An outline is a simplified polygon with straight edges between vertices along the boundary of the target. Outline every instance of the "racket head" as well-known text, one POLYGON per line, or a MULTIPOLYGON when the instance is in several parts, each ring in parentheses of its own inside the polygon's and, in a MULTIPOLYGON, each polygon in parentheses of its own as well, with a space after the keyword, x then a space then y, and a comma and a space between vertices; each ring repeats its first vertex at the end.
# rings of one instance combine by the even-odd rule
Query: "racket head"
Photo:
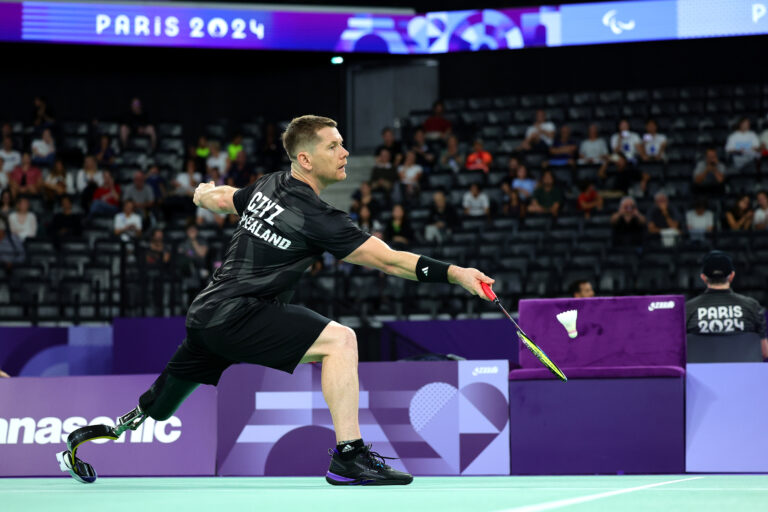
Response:
POLYGON ((522 343, 532 352, 534 356, 556 376, 561 380, 565 382, 567 378, 560 368, 553 362, 549 358, 532 340, 525 335, 522 331, 518 330, 517 334, 522 343))

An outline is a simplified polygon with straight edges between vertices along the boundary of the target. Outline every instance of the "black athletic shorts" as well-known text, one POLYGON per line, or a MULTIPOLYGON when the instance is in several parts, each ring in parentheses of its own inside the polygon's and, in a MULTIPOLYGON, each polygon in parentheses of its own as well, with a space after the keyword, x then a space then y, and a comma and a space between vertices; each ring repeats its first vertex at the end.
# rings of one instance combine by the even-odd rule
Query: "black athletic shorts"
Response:
POLYGON ((301 359, 331 320, 305 307, 277 302, 253 299, 250 305, 223 324, 205 328, 187 327, 187 336, 166 367, 170 374, 180 379, 207 384, 216 385, 223 371, 231 365, 238 363, 249 363, 269 367, 292 374, 301 359))

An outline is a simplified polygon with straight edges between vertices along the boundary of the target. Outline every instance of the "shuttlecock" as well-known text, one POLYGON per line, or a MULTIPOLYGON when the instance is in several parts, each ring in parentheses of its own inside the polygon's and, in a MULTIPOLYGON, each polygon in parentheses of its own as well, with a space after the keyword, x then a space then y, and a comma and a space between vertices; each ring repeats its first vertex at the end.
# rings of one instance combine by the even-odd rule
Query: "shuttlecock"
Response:
POLYGON ((576 326, 577 316, 577 310, 569 310, 560 313, 556 316, 558 320, 563 326, 566 330, 570 338, 576 338, 578 334, 576 326))

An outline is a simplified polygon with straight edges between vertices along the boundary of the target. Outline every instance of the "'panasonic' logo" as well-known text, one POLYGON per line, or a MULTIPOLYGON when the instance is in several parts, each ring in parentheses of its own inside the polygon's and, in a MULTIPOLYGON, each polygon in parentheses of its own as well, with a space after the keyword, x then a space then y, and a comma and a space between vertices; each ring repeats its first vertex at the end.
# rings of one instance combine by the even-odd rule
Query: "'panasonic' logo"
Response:
POLYGON ((486 374, 498 374, 499 370, 498 366, 489 366, 487 367, 475 367, 473 370, 472 375, 475 376, 486 374))
MULTIPOLYGON (((13 418, 6 418, 0 417, 0 444, 54 444, 65 443, 69 434, 77 429, 88 425, 101 424, 115 426, 115 419, 104 416, 94 418, 90 423, 83 417, 70 417, 63 420, 56 417, 45 417, 36 421, 33 417, 13 418)), ((149 418, 136 430, 125 434, 114 442, 124 444, 129 437, 131 443, 151 443, 155 441, 166 444, 176 442, 181 436, 181 421, 178 417, 174 416, 165 421, 159 422, 149 418)), ((98 444, 109 441, 108 439, 99 439, 91 441, 98 444)))
POLYGON ((653 311, 659 309, 672 309, 676 306, 674 301, 662 301, 660 302, 652 302, 648 307, 648 311, 653 311))

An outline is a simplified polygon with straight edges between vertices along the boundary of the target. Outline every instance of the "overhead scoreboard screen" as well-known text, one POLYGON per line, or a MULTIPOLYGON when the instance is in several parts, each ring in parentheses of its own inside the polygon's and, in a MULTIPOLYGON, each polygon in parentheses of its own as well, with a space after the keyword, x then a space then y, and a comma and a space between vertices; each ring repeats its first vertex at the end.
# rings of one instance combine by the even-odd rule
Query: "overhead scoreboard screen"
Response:
POLYGON ((658 0, 588 3, 515 8, 433 12, 415 14, 404 11, 332 9, 305 7, 157 3, 143 2, 0 1, 0 40, 4 41, 269 50, 291 50, 347 53, 434 54, 453 52, 618 43, 644 41, 755 35, 768 33, 768 0, 658 0))

